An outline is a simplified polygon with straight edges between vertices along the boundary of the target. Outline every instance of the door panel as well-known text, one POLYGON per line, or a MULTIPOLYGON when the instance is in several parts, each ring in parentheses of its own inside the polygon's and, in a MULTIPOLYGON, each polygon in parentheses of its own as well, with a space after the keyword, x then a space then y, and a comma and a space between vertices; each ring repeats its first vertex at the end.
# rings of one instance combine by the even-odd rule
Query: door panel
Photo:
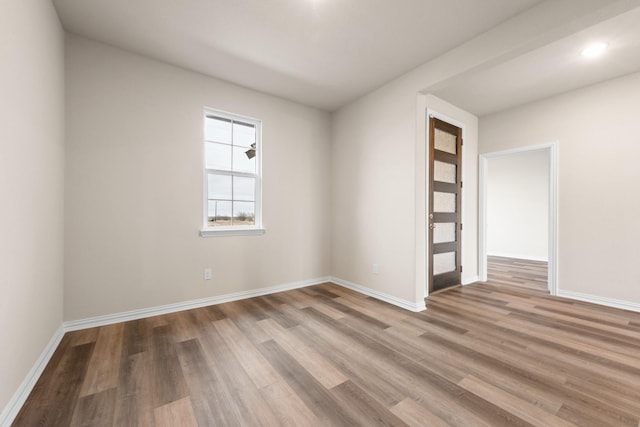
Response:
POLYGON ((429 207, 430 211, 428 220, 429 228, 429 291, 432 292, 460 284, 461 280, 461 191, 462 187, 461 168, 462 129, 438 119, 431 117, 429 121, 429 160, 429 207))

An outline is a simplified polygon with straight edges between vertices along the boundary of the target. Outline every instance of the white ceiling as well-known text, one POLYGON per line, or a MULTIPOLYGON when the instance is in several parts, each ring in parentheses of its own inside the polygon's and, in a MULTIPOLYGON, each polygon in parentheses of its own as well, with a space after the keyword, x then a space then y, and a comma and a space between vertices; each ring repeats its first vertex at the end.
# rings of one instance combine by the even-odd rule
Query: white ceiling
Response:
MULTIPOLYGON (((227 0, 54 0, 54 4, 67 31, 244 86, 331 111, 459 45, 534 5, 541 0, 227 0)), ((453 89, 447 95, 459 99, 459 94, 453 89)))
POLYGON ((434 94, 468 111, 480 116, 526 103, 635 72, 640 70, 640 8, 636 8, 594 25, 488 69, 483 70, 453 81, 446 87, 433 91, 434 94), (609 46, 602 58, 586 59, 580 55, 582 49, 590 43, 604 40, 609 46))
MULTIPOLYGON (((537 0, 112 0, 53 0, 64 27, 67 31, 244 86, 316 107, 333 111, 393 79, 457 47, 471 46, 469 54, 482 55, 482 44, 465 43, 541 2, 537 0)), ((570 31, 538 37, 543 43, 533 41, 530 47, 481 69, 456 73, 439 85, 425 90, 479 116, 614 78, 640 70, 640 0, 547 0, 547 17, 554 19, 553 7, 566 8, 576 16, 564 24, 570 31), (610 47, 602 58, 588 61, 580 56, 581 49, 591 41, 606 41, 610 47), (577 17, 581 8, 594 11, 588 23, 579 24, 577 17)))

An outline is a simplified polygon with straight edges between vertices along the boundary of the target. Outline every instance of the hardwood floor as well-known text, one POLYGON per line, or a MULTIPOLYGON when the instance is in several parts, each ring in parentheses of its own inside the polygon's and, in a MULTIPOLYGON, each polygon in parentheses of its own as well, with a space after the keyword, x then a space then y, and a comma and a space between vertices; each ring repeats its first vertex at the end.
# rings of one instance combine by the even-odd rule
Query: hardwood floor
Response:
POLYGON ((639 426, 640 414, 640 314, 547 296, 541 290, 497 281, 454 288, 428 298, 426 312, 411 313, 331 284, 326 284, 278 294, 81 331, 67 333, 16 420, 15 426, 280 426, 375 426, 379 425, 444 426, 639 426))
POLYGON ((525 288, 534 291, 540 291, 548 293, 548 263, 545 261, 535 261, 501 257, 492 256, 488 256, 487 263, 488 271, 488 280, 497 284, 506 284, 511 286, 525 288))

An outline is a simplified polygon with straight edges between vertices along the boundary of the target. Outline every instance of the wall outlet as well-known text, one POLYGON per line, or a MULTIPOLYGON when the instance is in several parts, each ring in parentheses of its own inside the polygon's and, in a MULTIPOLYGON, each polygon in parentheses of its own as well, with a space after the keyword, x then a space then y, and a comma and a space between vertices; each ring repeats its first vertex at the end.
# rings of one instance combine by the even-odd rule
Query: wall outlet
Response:
POLYGON ((211 280, 212 278, 212 269, 210 268, 205 268, 204 273, 204 280, 211 280))
POLYGON ((379 267, 378 263, 374 263, 372 266, 372 273, 374 274, 378 274, 379 272, 379 267))

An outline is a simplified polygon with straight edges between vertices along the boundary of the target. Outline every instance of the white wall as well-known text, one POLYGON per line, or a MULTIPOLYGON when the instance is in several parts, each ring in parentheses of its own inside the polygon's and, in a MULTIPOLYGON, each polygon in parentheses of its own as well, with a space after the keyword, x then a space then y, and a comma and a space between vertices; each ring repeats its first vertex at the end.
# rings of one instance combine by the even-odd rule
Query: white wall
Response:
POLYGON ((559 140, 559 221, 558 286, 561 291, 634 303, 640 309, 640 282, 636 268, 640 253, 640 228, 636 220, 640 217, 640 198, 636 195, 640 184, 640 122, 637 115, 640 110, 640 73, 625 77, 503 112, 480 118, 480 152, 484 153, 559 140))
POLYGON ((487 255, 493 255, 524 259, 548 261, 548 235, 549 155, 547 150, 537 150, 496 157, 488 157, 487 162, 487 255))
POLYGON ((2 56, 0 70, 0 198, 2 205, 0 215, 0 413, 8 403, 62 323, 63 259, 64 75, 63 32, 53 7, 48 1, 5 0, 0 15, 0 51, 2 56))
POLYGON ((67 36, 67 119, 65 257, 65 320, 73 320, 324 277, 330 274, 329 244, 330 212, 329 181, 330 117, 327 113, 210 78, 75 36, 67 36), (262 236, 200 238, 198 233, 202 223, 203 170, 202 111, 205 106, 261 119, 263 123, 263 216, 266 234, 262 236), (203 281, 204 267, 213 268, 213 281, 203 281))

